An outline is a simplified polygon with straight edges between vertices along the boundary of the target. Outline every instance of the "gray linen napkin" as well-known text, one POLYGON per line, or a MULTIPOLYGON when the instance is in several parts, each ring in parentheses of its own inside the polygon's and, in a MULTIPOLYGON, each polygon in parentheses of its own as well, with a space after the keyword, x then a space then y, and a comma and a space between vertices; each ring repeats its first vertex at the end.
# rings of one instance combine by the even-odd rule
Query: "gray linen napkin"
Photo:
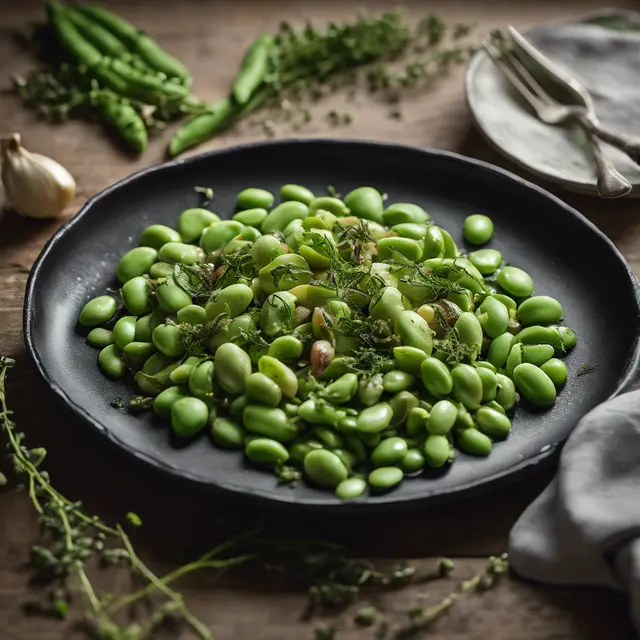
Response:
POLYGON ((596 407, 580 421, 563 448, 556 477, 537 499, 526 509, 511 531, 509 546, 510 565, 519 575, 539 581, 568 585, 591 585, 606 586, 629 593, 631 614, 636 629, 640 635, 640 389, 619 396, 596 407))

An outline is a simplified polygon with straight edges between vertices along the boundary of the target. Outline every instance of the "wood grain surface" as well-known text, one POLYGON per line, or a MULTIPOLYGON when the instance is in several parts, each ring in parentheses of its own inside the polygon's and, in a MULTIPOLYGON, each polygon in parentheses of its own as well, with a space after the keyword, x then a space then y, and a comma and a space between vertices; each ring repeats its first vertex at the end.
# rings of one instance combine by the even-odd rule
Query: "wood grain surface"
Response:
MULTIPOLYGON (((352 545, 360 553, 382 558, 431 558, 446 554, 457 558, 453 578, 372 598, 390 620, 405 620, 408 607, 418 602, 435 603, 483 566, 485 556, 506 550, 509 527, 550 478, 550 468, 500 491, 462 503, 380 519, 347 519, 305 518, 304 523, 278 513, 256 513, 218 502, 131 464, 130 460, 114 453, 55 404, 27 358, 22 339, 22 299, 28 269, 60 222, 29 221, 8 212, 0 214, 0 353, 17 359, 9 385, 10 403, 30 443, 48 448, 47 466, 56 486, 70 498, 79 499, 106 519, 121 518, 130 509, 140 514, 144 522, 135 542, 158 572, 173 566, 184 554, 206 549, 226 531, 237 530, 262 515, 268 534, 322 537, 352 545)), ((193 73, 195 93, 212 100, 225 95, 247 44, 262 31, 274 29, 283 18, 300 25, 307 18, 319 23, 353 17, 364 4, 370 11, 390 7, 395 3, 354 0, 241 0, 149 2, 104 2, 135 23, 185 62, 193 73)), ((432 627, 429 637, 447 640, 491 638, 507 640, 623 639, 632 637, 624 597, 604 590, 542 587, 511 578, 489 593, 461 598, 451 612, 432 627)), ((53 156, 77 178, 78 194, 62 223, 89 197, 136 170, 163 161, 169 131, 152 141, 148 153, 136 160, 122 152, 99 127, 78 121, 51 127, 23 108, 9 90, 11 73, 26 73, 36 62, 15 40, 14 32, 45 15, 40 1, 0 2, 0 88, 0 133, 20 132, 28 149, 53 156)), ((348 103, 341 93, 313 105, 314 120, 295 134, 285 126, 276 128, 279 136, 374 138, 453 150, 493 162, 519 172, 489 148, 472 126, 463 93, 463 69, 458 69, 432 87, 402 100, 400 120, 389 118, 389 107, 358 95, 348 103), (347 110, 355 115, 351 126, 332 127, 325 116, 332 108, 347 110)), ((313 626, 300 620, 306 598, 299 589, 261 573, 243 572, 214 581, 205 577, 181 584, 194 612, 208 622, 218 640, 295 640, 313 638, 313 626)), ((39 595, 26 570, 29 546, 38 536, 37 520, 25 494, 9 490, 0 494, 0 637, 6 640, 45 640, 80 637, 73 624, 25 614, 24 606, 39 595)), ((435 10, 449 20, 474 24, 477 39, 493 27, 509 23, 522 27, 567 17, 599 8, 599 1, 433 0, 400 3, 412 17, 435 10)), ((550 188, 580 210, 610 236, 637 272, 640 267, 640 203, 632 201, 604 202, 550 188)), ((243 122, 194 152, 263 138, 261 127, 243 122)), ((361 631, 346 614, 341 620, 340 639, 373 638, 373 631, 361 631)), ((127 586, 121 573, 96 573, 96 583, 115 591, 127 586)), ((634 8, 635 1, 614 3, 617 7, 634 8)), ((179 632, 168 637, 191 637, 179 632)))

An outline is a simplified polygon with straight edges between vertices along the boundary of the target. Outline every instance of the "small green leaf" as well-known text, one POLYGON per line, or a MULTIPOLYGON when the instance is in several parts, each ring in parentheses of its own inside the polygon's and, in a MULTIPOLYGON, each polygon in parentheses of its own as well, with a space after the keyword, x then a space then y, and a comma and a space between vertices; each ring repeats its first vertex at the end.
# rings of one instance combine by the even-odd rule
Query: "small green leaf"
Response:
POLYGON ((142 525, 142 521, 140 517, 140 516, 133 512, 128 512, 126 515, 126 519, 128 523, 135 527, 139 527, 142 525))

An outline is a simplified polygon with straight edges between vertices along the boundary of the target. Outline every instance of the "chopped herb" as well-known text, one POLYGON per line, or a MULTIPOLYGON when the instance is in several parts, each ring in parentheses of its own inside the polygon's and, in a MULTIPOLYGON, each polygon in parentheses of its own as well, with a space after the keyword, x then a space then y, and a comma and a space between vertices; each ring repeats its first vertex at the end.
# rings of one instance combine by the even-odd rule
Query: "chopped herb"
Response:
POLYGON ((584 375, 586 375, 592 373, 597 370, 597 365, 580 364, 581 368, 579 372, 578 370, 577 377, 584 375))
POLYGON ((203 187, 195 186, 194 191, 202 196, 201 207, 207 207, 214 198, 214 190, 209 187, 203 187))
POLYGON ((129 523, 130 524, 135 527, 139 527, 142 525, 142 521, 140 517, 140 516, 133 512, 129 512, 125 515, 126 519, 129 523))

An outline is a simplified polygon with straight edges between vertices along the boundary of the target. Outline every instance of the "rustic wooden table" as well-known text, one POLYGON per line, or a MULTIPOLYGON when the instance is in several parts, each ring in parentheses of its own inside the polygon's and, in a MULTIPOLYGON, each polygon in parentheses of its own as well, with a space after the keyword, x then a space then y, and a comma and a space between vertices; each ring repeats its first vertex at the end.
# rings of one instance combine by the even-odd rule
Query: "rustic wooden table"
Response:
MULTIPOLYGON (((79 499, 106 518, 119 518, 132 509, 145 520, 137 543, 155 567, 170 566, 177 550, 207 548, 216 537, 221 516, 228 521, 248 522, 256 514, 218 503, 138 467, 115 454, 65 415, 38 379, 22 345, 22 299, 28 269, 59 222, 27 221, 9 213, 0 214, 0 354, 13 356, 18 362, 8 387, 15 418, 32 442, 48 448, 47 466, 57 487, 72 499, 79 499)), ((431 558, 445 554, 457 558, 456 580, 466 579, 483 566, 485 556, 506 550, 508 531, 519 514, 549 480, 548 470, 517 484, 472 501, 386 519, 331 522, 306 518, 304 523, 277 514, 263 513, 268 531, 319 536, 354 545, 361 553, 381 557, 431 558)), ((283 18, 299 24, 306 18, 319 22, 352 17, 363 3, 356 0, 296 1, 252 0, 157 2, 121 2, 107 3, 156 38, 192 70, 197 94, 210 100, 221 96, 228 88, 244 48, 259 32, 276 27, 283 18)), ((631 632, 623 597, 603 590, 542 587, 511 579, 486 594, 467 597, 430 629, 431 637, 452 640, 492 637, 499 639, 631 638, 631 632)), ((402 120, 389 119, 388 108, 358 99, 347 108, 356 115, 352 124, 335 129, 320 115, 342 104, 340 95, 317 106, 317 115, 299 135, 382 139, 453 150, 513 168, 485 144, 472 126, 463 93, 463 70, 459 68, 429 91, 402 101, 402 120)), ((187 582, 183 588, 195 612, 208 622, 219 640, 235 639, 270 640, 312 638, 312 626, 300 620, 305 595, 287 585, 274 584, 270 576, 257 575, 242 579, 187 582)), ((0 98, 1 133, 20 132, 27 148, 56 157, 77 179, 78 195, 68 212, 69 217, 93 194, 136 170, 162 160, 168 134, 154 140, 145 156, 137 161, 121 153, 99 128, 77 121, 54 127, 39 121, 8 92, 0 98)), ((25 494, 9 491, 0 494, 0 634, 4 639, 39 640, 76 637, 73 625, 23 614, 24 605, 35 597, 25 567, 30 543, 38 536, 37 520, 25 494)), ((512 23, 521 27, 574 15, 600 7, 597 0, 518 2, 511 0, 437 0, 402 3, 411 15, 435 9, 448 20, 475 24, 478 37, 496 25, 512 23)), ((601 202, 551 189, 583 212, 610 236, 637 271, 640 265, 640 202, 601 202)), ((7 87, 12 72, 27 72, 35 62, 14 40, 14 31, 44 16, 41 2, 0 3, 0 82, 7 87)), ((426 595, 418 588, 375 599, 376 605, 392 619, 404 617, 409 606, 426 595)), ((261 128, 243 124, 202 147, 199 151, 262 138, 261 128)), ((456 585, 449 579, 429 586, 427 603, 436 603, 456 585)), ((346 616, 339 638, 373 638, 373 632, 357 630, 346 616)), ((124 587, 122 575, 98 577, 100 584, 112 590, 124 587)), ((375 1, 365 3, 373 10, 395 4, 375 1)), ((616 2, 631 9, 636 2, 616 2)))

